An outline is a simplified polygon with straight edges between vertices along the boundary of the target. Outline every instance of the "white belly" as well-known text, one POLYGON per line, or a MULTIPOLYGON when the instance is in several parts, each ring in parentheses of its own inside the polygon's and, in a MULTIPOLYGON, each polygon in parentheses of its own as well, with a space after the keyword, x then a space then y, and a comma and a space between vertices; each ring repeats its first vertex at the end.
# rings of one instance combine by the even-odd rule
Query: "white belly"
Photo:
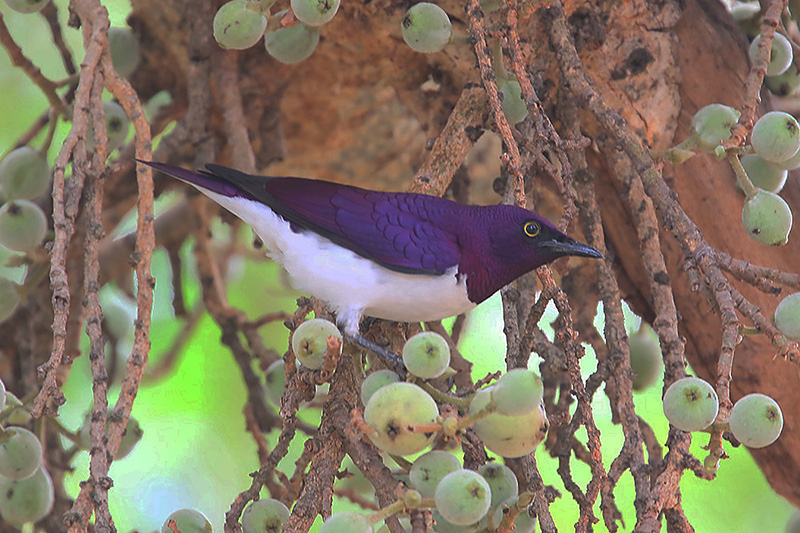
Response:
POLYGON ((363 315, 395 321, 412 322, 439 320, 465 312, 476 306, 468 299, 465 276, 456 279, 457 266, 440 275, 419 275, 396 272, 379 265, 310 231, 297 233, 291 230, 290 224, 261 203, 241 198, 230 198, 200 189, 208 196, 249 224, 263 241, 269 257, 283 265, 290 277, 295 288, 325 301, 336 311, 340 321, 351 334, 357 332, 359 317, 363 315))

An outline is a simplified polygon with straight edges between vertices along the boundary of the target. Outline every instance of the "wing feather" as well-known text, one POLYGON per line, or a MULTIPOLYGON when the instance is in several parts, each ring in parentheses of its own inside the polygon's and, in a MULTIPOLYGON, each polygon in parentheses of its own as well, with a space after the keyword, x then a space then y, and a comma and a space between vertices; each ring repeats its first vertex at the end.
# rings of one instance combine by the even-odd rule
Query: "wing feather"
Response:
POLYGON ((239 187, 250 198, 266 204, 296 227, 315 232, 334 242, 395 271, 416 274, 441 274, 459 263, 462 256, 457 234, 440 227, 432 213, 447 217, 441 210, 452 211, 457 204, 437 197, 408 193, 383 193, 335 183, 299 178, 254 176, 216 165, 207 165, 208 171, 203 173, 206 177, 214 177, 239 187))

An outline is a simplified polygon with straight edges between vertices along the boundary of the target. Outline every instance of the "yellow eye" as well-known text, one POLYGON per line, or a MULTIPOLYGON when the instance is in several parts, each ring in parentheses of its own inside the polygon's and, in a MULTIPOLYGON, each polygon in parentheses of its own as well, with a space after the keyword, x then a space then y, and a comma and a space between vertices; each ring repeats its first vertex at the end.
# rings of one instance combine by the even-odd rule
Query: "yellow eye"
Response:
POLYGON ((539 234, 541 229, 540 225, 536 222, 529 221, 523 224, 523 229, 525 233, 528 237, 535 237, 539 234))

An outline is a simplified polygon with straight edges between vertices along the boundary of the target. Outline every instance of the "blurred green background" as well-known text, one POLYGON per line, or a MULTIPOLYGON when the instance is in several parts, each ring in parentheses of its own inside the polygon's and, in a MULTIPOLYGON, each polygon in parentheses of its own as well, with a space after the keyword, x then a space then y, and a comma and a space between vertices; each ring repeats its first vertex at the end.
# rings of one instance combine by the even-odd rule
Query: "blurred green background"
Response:
MULTIPOLYGON (((222 530, 223 517, 236 495, 250 485, 249 474, 258 468, 255 443, 245 431, 242 410, 246 398, 240 372, 228 350, 219 343, 220 329, 206 316, 202 318, 169 375, 141 387, 132 411, 144 430, 144 438, 128 457, 113 464, 110 474, 115 484, 110 493, 111 511, 120 532, 157 530, 172 511, 185 506, 201 510, 210 518, 217 532, 222 530)), ((772 491, 746 449, 725 446, 732 458, 723 462, 716 480, 708 483, 685 474, 681 483, 685 513, 698 532, 756 531, 765 533, 782 532, 794 508, 772 491)), ((230 265, 229 301, 253 317, 277 310, 292 311, 297 294, 285 287, 275 264, 247 259, 230 265)), ((12 67, 6 53, 0 53, 0 117, 0 152, 6 153, 17 139, 46 108, 46 99, 21 71, 12 67)), ((470 315, 460 346, 466 357, 475 363, 475 376, 502 369, 504 346, 499 298, 495 296, 470 315)), ((12 12, 1 2, 0 10, 16 41, 49 79, 62 79, 66 75, 41 17, 12 12)), ((157 280, 153 320, 151 365, 156 365, 184 324, 173 316, 171 304, 171 274, 166 254, 160 250, 153 259, 153 272, 157 280)), ((61 422, 70 429, 78 428, 91 402, 91 380, 86 356, 76 360, 64 389, 68 401, 61 409, 61 422)), ((554 486, 564 495, 550 507, 560 531, 571 531, 579 512, 556 474, 557 463, 541 446, 537 451, 537 463, 546 483, 554 486)), ((608 466, 623 444, 621 428, 611 424, 608 401, 600 390, 593 403, 596 420, 603 437, 603 452, 608 466)), ((660 384, 635 396, 638 413, 651 424, 662 443, 669 427, 661 411, 660 384)), ((105 312, 123 333, 133 317, 133 302, 119 290, 107 285, 102 294, 105 312)), ((616 500, 625 517, 621 531, 630 531, 635 523, 632 479, 627 472, 616 489, 616 500)), ((266 346, 283 354, 289 337, 279 322, 262 328, 266 346)), ((77 494, 79 482, 88 476, 88 453, 78 454, 75 472, 67 481, 72 495, 77 494)), ((184 255, 187 267, 184 290, 190 306, 198 301, 198 284, 192 273, 189 246, 184 255)), ((130 6, 127 0, 106 1, 113 26, 123 26, 130 6)), ((63 25, 77 62, 83 57, 80 33, 63 25)), ((297 440, 279 468, 290 475, 302 445, 297 440)), ((573 460, 574 479, 584 487, 590 478, 588 466, 573 460)), ((61 123, 50 151, 51 164, 70 125, 61 123)), ((581 365, 585 376, 595 370, 596 362, 590 348, 581 365)), ((707 437, 698 433, 692 446, 696 456, 702 459, 707 437)), ((130 338, 112 356, 123 361, 130 346, 130 338)), ((56 0, 62 21, 67 19, 67 0, 56 0)), ((0 272, 18 280, 23 271, 1 267, 0 272)), ((318 411, 306 409, 302 415, 309 421, 318 420, 318 411)), ((217 225, 214 234, 223 240, 229 232, 226 227, 217 225)), ((638 320, 629 313, 629 330, 634 331, 638 320)), ((334 509, 351 508, 348 502, 336 502, 334 509)), ((267 438, 272 445, 278 434, 274 431, 267 438)), ((115 401, 120 376, 110 398, 115 401)), ((239 237, 247 239, 250 231, 244 228, 239 237)), ((553 320, 552 308, 542 326, 553 320)), ((585 431, 577 436, 585 442, 585 431)))

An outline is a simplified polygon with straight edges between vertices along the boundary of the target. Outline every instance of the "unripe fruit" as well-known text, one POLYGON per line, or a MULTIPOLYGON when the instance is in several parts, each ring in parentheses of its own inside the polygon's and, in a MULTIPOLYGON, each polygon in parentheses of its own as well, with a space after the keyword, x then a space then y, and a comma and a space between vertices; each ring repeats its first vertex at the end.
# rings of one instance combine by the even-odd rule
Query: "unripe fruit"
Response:
POLYGON ((168 525, 170 521, 175 521, 175 524, 181 533, 213 533, 213 528, 207 517, 202 513, 193 509, 180 509, 171 513, 162 526, 161 533, 173 533, 173 529, 168 525))
POLYGON ((490 487, 491 491, 491 502, 490 506, 493 508, 510 499, 518 497, 518 481, 515 475, 511 469, 504 465, 499 463, 487 463, 478 468, 478 472, 486 480, 490 487))
POLYGON ((2 412, 6 405, 7 399, 6 392, 7 392, 4 384, 2 380, 0 380, 0 412, 1 410, 2 412))
POLYGON ((140 48, 138 40, 135 35, 129 28, 123 27, 111 27, 108 31, 108 37, 111 57, 114 68, 121 77, 128 78, 134 72, 140 61, 140 48))
POLYGON ((491 501, 491 490, 486 480, 479 473, 465 469, 460 469, 446 475, 439 483, 435 491, 434 498, 437 509, 447 521, 457 525, 470 525, 484 517, 489 509, 491 501))
MULTIPOLYGON (((489 450, 504 457, 521 457, 533 451, 546 435, 549 425, 542 404, 537 408, 521 416, 509 416, 497 413, 493 413, 473 424, 474 429, 489 450)), ((492 387, 488 387, 477 391, 472 400, 469 410, 470 414, 476 414, 489 405, 491 399, 492 387)))
POLYGON ((163 108, 165 108, 173 102, 172 96, 168 90, 163 90, 158 92, 149 99, 145 105, 143 110, 149 122, 151 122, 156 118, 163 108))
POLYGON ((516 502, 517 498, 511 498, 502 502, 498 505, 493 505, 487 514, 487 518, 489 522, 490 531, 494 531, 497 525, 501 523, 507 509, 516 502))
POLYGON ((39 206, 27 200, 16 200, 7 203, 0 207, 0 244, 13 251, 28 252, 38 247, 44 239, 47 231, 47 218, 39 206))
MULTIPOLYGON (((770 54, 766 74, 768 76, 775 76, 785 72, 792 63, 793 55, 791 45, 786 37, 779 33, 775 33, 771 46, 770 54)), ((749 50, 751 62, 755 62, 761 37, 759 34, 751 43, 749 50)))
POLYGON ((401 21, 401 31, 404 40, 409 47, 418 52, 429 53, 441 51, 450 40, 451 32, 451 24, 448 16, 444 10, 435 4, 422 2, 410 7, 401 21))
POLYGON ((104 327, 116 340, 128 339, 132 339, 136 312, 136 304, 125 295, 112 291, 100 292, 99 298, 103 314, 103 323, 104 327))
POLYGON ((527 107, 522 97, 521 87, 518 81, 514 80, 510 80, 503 83, 499 86, 499 90, 503 97, 501 104, 504 113, 508 122, 512 125, 522 122, 529 115, 527 107))
POLYGON ((786 181, 789 171, 769 162, 757 155, 752 154, 741 157, 741 162, 749 179, 755 187, 763 189, 767 191, 777 193, 781 191, 786 181))
POLYGON ((728 106, 720 104, 710 104, 698 110, 691 121, 690 130, 690 135, 697 143, 700 148, 706 150, 713 150, 724 141, 731 137, 731 129, 737 122, 740 116, 740 112, 728 106))
POLYGON ((335 16, 340 4, 340 0, 291 0, 291 7, 294 14, 297 19, 306 24, 312 26, 317 26, 328 23, 335 16))
POLYGON ((252 502, 245 509, 241 518, 243 533, 280 533, 284 524, 289 520, 290 513, 287 507, 281 502, 274 499, 268 498, 252 502))
POLYGON ((659 340, 650 326, 643 322, 638 331, 629 337, 630 361, 632 370, 637 374, 633 381, 633 389, 639 391, 644 389, 656 381, 661 374, 662 364, 662 355, 659 340))
POLYGON ((761 6, 756 2, 738 2, 735 4, 731 4, 729 8, 731 15, 736 22, 740 22, 744 20, 753 18, 761 12, 761 6))
POLYGON ((751 136, 751 142, 756 153, 766 160, 778 163, 786 161, 797 153, 800 148, 800 126, 795 118, 789 114, 778 110, 764 114, 755 124, 751 136))
POLYGON ((793 220, 792 213, 787 203, 778 195, 769 191, 758 190, 756 194, 745 202, 742 213, 742 222, 745 230, 750 237, 763 244, 771 246, 783 245, 787 243, 793 220))
POLYGON ((213 21, 213 30, 214 38, 223 49, 248 49, 257 43, 264 33, 267 23, 267 18, 261 13, 250 10, 247 6, 247 0, 232 0, 221 7, 217 12, 213 21))
POLYGON ((267 369, 265 373, 265 394, 268 400, 276 406, 280 407, 285 385, 285 368, 283 359, 279 359, 272 363, 267 369))
POLYGON ((295 331, 291 340, 293 352, 302 365, 315 370, 321 368, 324 360, 324 356, 327 349, 327 339, 332 336, 341 339, 342 336, 335 324, 327 320, 321 319, 313 319, 303 322, 295 331))
POLYGON ((52 480, 49 474, 43 467, 39 467, 33 475, 21 480, 14 480, 0 476, 0 516, 6 522, 17 528, 22 529, 23 524, 35 522, 49 514, 54 502, 54 490, 52 480))
POLYGON ((795 66, 791 65, 785 72, 784 72, 779 75, 766 77, 764 82, 768 89, 774 94, 778 96, 789 96, 794 94, 800 86, 800 76, 795 66))
POLYGON ((699 431, 708 427, 716 418, 719 406, 717 394, 709 383, 699 378, 693 377, 687 377, 674 382, 667 390, 663 399, 663 409, 666 417, 673 426, 684 431, 699 431))
POLYGON ((410 373, 424 379, 432 379, 441 376, 449 366, 450 360, 450 349, 445 339, 440 335, 434 332, 421 332, 407 340, 402 351, 403 362, 410 373))
POLYGON ((370 435, 371 440, 382 450, 388 453, 399 455, 408 455, 421 451, 429 445, 435 435, 409 431, 408 426, 434 423, 438 415, 438 407, 429 394, 417 386, 403 381, 382 387, 372 395, 364 411, 364 421, 375 429, 375 433, 370 435))
MULTIPOLYGON (((129 130, 129 122, 123 108, 117 102, 105 102, 104 104, 107 141, 107 151, 110 152, 121 147, 124 143, 127 137, 129 130)), ((96 141, 93 126, 90 124, 87 135, 87 150, 94 151, 96 141)))
POLYGON ((434 522, 434 526, 433 531, 436 533, 482 533, 486 531, 487 521, 486 517, 473 524, 467 525, 459 525, 451 523, 444 518, 438 510, 434 509, 432 511, 432 518, 434 522))
POLYGON ((706 456, 703 460, 703 467, 705 472, 712 473, 716 473, 719 469, 719 458, 715 454, 711 454, 706 456))
POLYGON ((753 38, 760 33, 760 19, 759 15, 761 10, 759 3, 738 2, 728 6, 734 19, 747 36, 753 38))
POLYGON ((298 23, 291 27, 286 27, 264 33, 265 47, 268 53, 279 62, 287 64, 293 64, 307 59, 314 52, 319 40, 319 30, 315 27, 310 27, 302 23, 298 23))
POLYGON ((493 397, 498 413, 511 416, 518 415, 525 415, 538 407, 542 400, 543 392, 543 384, 538 375, 527 369, 518 368, 510 370, 501 376, 493 388, 493 397))
POLYGON ((22 13, 32 13, 40 11, 50 0, 6 0, 7 5, 13 10, 22 13))
POLYGON ((379 389, 387 385, 401 381, 400 380, 399 375, 392 371, 387 369, 383 369, 381 370, 373 371, 366 377, 361 386, 361 395, 362 403, 366 406, 373 394, 379 389))
MULTIPOLYGON (((405 533, 412 533, 412 527, 410 522, 410 518, 404 517, 399 517, 398 520, 405 533)), ((390 533, 389 529, 385 522, 377 531, 377 533, 390 533)))
POLYGON ((731 411, 729 419, 730 429, 736 439, 746 446, 753 448, 761 448, 770 445, 780 436, 783 426, 783 416, 780 408, 775 400, 763 394, 754 393, 745 396, 736 402, 731 411))
POLYGON ((406 491, 403 495, 403 500, 406 506, 410 508, 418 507, 421 505, 423 496, 421 495, 419 491, 412 489, 406 491))
MULTIPOLYGON (((130 416, 126 425, 121 442, 116 453, 115 460, 119 460, 127 456, 135 447, 143 436, 143 432, 137 420, 130 416)), ((84 422, 78 433, 79 439, 79 445, 81 449, 91 450, 91 438, 90 434, 91 426, 91 413, 88 413, 84 419, 84 422)), ((109 408, 106 424, 106 432, 108 429, 108 418, 113 409, 109 408)))
POLYGON ((49 166, 45 158, 35 150, 27 146, 23 146, 9 153, 0 163, 0 194, 6 200, 22 199, 31 200, 40 196, 46 192, 49 186, 51 176, 49 166))
POLYGON ((777 163, 772 163, 776 166, 788 170, 794 170, 800 167, 800 149, 794 156, 793 156, 785 161, 777 163))
POLYGON ((9 425, 16 426, 22 426, 27 424, 31 421, 31 417, 30 413, 20 400, 12 393, 6 390, 5 395, 5 409, 12 411, 7 415, 6 421, 9 425))
MULTIPOLYGON (((106 102, 102 104, 106 114, 106 135, 108 138, 108 146, 105 148, 110 152, 125 144, 125 140, 128 136, 128 132, 130 124, 122 106, 115 102, 106 102)), ((86 136, 86 148, 91 151, 94 150, 95 142, 94 129, 90 123, 88 132, 86 136)))
POLYGON ((105 102, 104 104, 106 119, 106 127, 108 139, 108 150, 110 151, 121 147, 124 143, 129 131, 129 122, 124 110, 120 105, 115 102, 105 102))
POLYGON ((758 3, 742 2, 738 2, 728 7, 734 20, 738 23, 744 20, 748 20, 756 17, 760 12, 760 6, 758 3))
POLYGON ((461 468, 461 465, 457 457, 451 453, 441 450, 433 450, 417 458, 412 465, 409 471, 409 478, 411 485, 424 497, 433 497, 436 487, 441 479, 446 475, 461 468))
POLYGON ((353 512, 340 512, 330 516, 320 527, 319 533, 373 533, 372 526, 365 516, 359 513, 353 512))
POLYGON ((11 317, 20 301, 20 296, 18 290, 18 285, 12 281, 4 277, 0 277, 0 323, 2 323, 10 317, 11 317))
POLYGON ((800 511, 796 510, 790 518, 786 525, 785 529, 785 533, 800 533, 800 511))
MULTIPOLYGON (((534 533, 536 529, 537 519, 531 515, 528 509, 526 509, 521 511, 513 521, 514 527, 514 533, 534 533)), ((516 503, 516 498, 509 501, 509 506, 516 503)))
POLYGON ((30 431, 24 428, 11 426, 5 429, 7 441, 0 443, 0 476, 17 481, 32 476, 42 464, 42 447, 37 437, 30 431))
POLYGON ((800 293, 794 293, 784 298, 777 306, 774 319, 775 324, 782 334, 793 340, 800 341, 800 293))

